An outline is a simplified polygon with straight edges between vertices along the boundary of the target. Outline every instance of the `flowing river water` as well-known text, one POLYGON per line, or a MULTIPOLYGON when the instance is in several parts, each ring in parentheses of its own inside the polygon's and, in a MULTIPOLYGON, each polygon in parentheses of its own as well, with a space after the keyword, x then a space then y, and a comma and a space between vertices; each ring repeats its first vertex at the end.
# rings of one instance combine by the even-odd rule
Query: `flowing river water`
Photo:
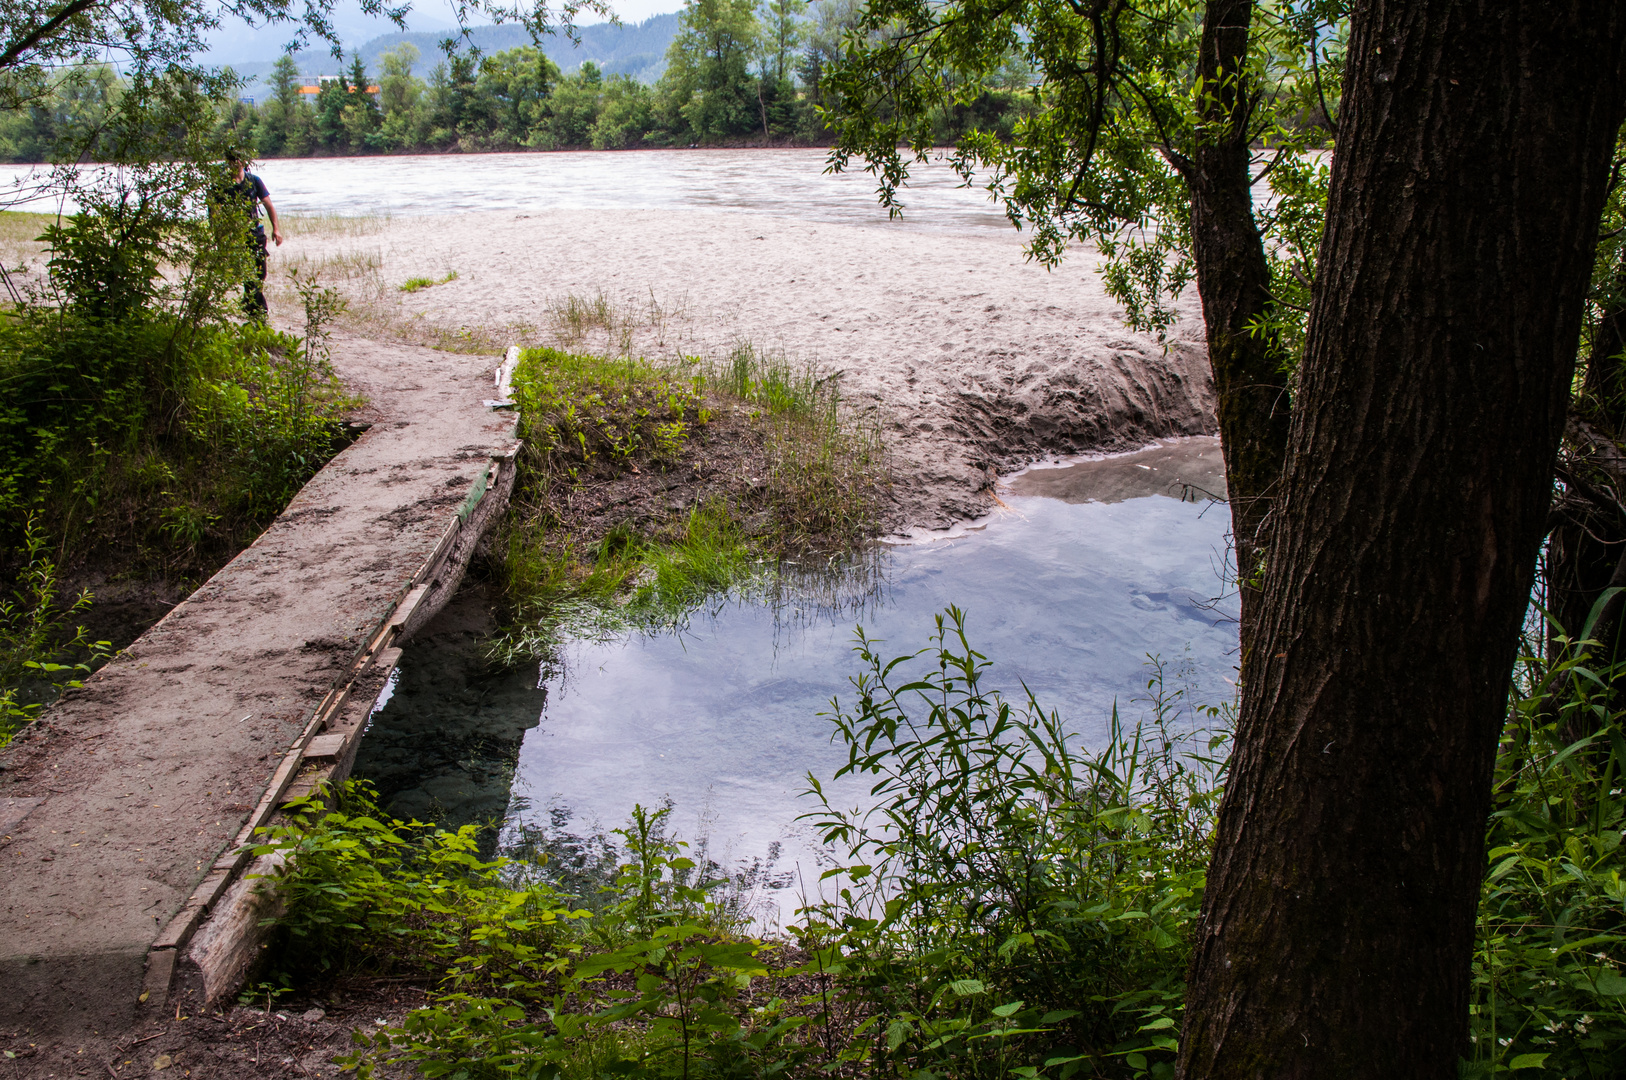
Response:
MULTIPOLYGON (((826 173, 827 150, 696 149, 611 152, 503 153, 464 155, 414 155, 349 158, 272 159, 255 165, 280 213, 364 216, 408 216, 486 211, 609 210, 734 210, 845 224, 887 224, 887 213, 877 206, 875 179, 858 167, 838 174, 826 173)), ((937 160, 912 167, 910 185, 901 197, 907 212, 892 227, 1014 232, 1010 223, 982 188, 968 188, 946 163, 937 160)), ((29 191, 28 177, 42 175, 40 166, 0 166, 0 205, 7 191, 29 191)), ((8 208, 55 212, 59 199, 48 195, 8 208)))

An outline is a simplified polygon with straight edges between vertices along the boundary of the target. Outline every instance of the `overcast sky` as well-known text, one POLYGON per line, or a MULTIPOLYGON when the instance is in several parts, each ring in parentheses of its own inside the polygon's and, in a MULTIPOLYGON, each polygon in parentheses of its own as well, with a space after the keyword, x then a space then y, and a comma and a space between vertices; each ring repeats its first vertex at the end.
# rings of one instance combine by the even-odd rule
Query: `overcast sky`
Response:
MULTIPOLYGON (((611 7, 624 22, 639 22, 654 15, 678 11, 683 7, 682 0, 610 0, 611 7)), ((455 22, 454 6, 445 0, 417 0, 413 5, 414 11, 449 25, 455 22)), ((604 21, 602 17, 584 11, 579 23, 586 25, 604 21)), ((549 5, 557 12, 561 5, 555 0, 549 5)), ((413 19, 409 16, 409 26, 413 19)))
MULTIPOLYGON (((293 35, 289 23, 251 28, 238 19, 227 17, 220 28, 207 35, 212 45, 206 59, 217 64, 272 60, 293 35)), ((375 37, 396 31, 396 26, 387 19, 365 16, 361 10, 359 0, 336 0, 332 16, 334 28, 346 48, 360 45, 375 37)), ((455 9, 449 0, 416 0, 407 18, 407 30, 434 32, 448 30, 456 26, 455 9)), ((613 9, 625 23, 636 23, 655 15, 680 10, 683 0, 611 0, 613 9)), ((601 17, 584 12, 581 25, 604 21, 601 17)), ((321 42, 309 42, 307 47, 321 48, 321 42)), ((558 12, 556 0, 551 6, 558 12)))

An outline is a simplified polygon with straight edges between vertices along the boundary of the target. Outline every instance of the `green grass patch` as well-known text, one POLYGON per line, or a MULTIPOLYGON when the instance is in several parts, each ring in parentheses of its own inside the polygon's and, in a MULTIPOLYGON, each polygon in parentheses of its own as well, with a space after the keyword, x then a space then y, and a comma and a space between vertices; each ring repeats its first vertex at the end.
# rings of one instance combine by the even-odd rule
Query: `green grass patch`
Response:
POLYGON ((641 359, 570 353, 548 347, 523 352, 513 380, 514 399, 520 412, 526 459, 534 468, 533 483, 569 482, 589 471, 612 475, 620 469, 643 464, 660 465, 674 463, 694 426, 707 424, 711 414, 704 406, 699 379, 656 367, 641 359))
POLYGON ((47 227, 57 223, 57 215, 16 211, 0 211, 0 241, 15 243, 25 243, 37 241, 47 227))
POLYGON ((812 364, 794 364, 782 353, 764 352, 747 342, 736 345, 721 363, 689 359, 709 389, 753 408, 752 417, 764 435, 762 465, 753 480, 754 505, 772 515, 775 548, 782 552, 853 548, 874 536, 879 528, 880 495, 887 482, 888 465, 876 418, 852 415, 841 407, 837 377, 819 376, 812 364))
POLYGON ((588 551, 555 545, 547 531, 507 530, 501 582, 511 605, 510 628, 492 641, 487 650, 493 661, 503 666, 554 655, 558 647, 571 640, 607 640, 636 631, 652 632, 680 627, 691 613, 713 596, 732 590, 767 587, 774 568, 741 529, 726 504, 717 499, 690 511, 672 535, 654 541, 625 526, 613 529, 588 551))
POLYGON ((456 270, 448 272, 445 276, 438 279, 434 279, 426 277, 415 277, 409 279, 398 287, 398 291, 412 293, 438 285, 448 283, 459 278, 456 270))
POLYGON ((737 400, 759 406, 774 414, 798 416, 809 415, 830 409, 835 404, 834 379, 829 377, 820 378, 812 364, 794 364, 782 353, 763 352, 748 341, 734 345, 727 358, 719 362, 691 358, 689 362, 698 369, 707 386, 737 400))

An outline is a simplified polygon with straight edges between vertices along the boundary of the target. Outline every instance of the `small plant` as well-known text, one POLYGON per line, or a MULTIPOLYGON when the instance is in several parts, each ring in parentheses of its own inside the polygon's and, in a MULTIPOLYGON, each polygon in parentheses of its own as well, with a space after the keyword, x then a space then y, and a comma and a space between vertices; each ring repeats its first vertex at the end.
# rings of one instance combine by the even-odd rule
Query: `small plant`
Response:
POLYGON ((398 287, 398 291, 412 293, 456 280, 458 276, 458 272, 454 270, 449 272, 444 276, 438 279, 434 279, 426 277, 412 277, 398 287))
POLYGON ((245 1007, 254 1007, 263 1003, 264 1012, 269 1016, 274 1001, 291 992, 291 988, 266 981, 262 981, 245 985, 238 995, 238 1004, 245 1007))
POLYGON ((11 599, 0 599, 0 748, 7 744, 19 729, 35 718, 43 704, 66 688, 77 687, 93 665, 107 658, 111 651, 110 642, 93 640, 83 625, 70 628, 71 621, 88 609, 92 598, 88 590, 82 590, 65 607, 60 603, 57 569, 45 550, 45 537, 32 517, 25 525, 23 551, 27 560, 11 599))

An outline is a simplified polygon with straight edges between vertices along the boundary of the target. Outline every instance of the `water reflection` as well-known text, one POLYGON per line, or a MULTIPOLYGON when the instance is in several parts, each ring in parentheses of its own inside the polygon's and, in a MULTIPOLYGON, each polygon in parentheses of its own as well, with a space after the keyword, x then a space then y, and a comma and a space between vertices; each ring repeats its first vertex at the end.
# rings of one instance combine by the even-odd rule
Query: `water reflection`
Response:
MULTIPOLYGON (((760 853, 777 843, 795 858, 809 854, 810 839, 796 821, 807 772, 829 778, 845 759, 845 749, 830 745, 830 723, 820 715, 837 695, 851 705, 846 679, 854 670, 852 622, 831 620, 786 630, 763 604, 729 603, 681 633, 578 645, 568 651, 569 681, 552 682, 542 721, 524 738, 515 772, 515 793, 538 805, 558 798, 589 819, 619 824, 636 801, 674 800, 678 828, 688 836, 708 835, 713 852, 732 858, 760 853)), ((1156 653, 1182 671, 1198 701, 1226 701, 1235 635, 1226 604, 1214 606, 1228 514, 1162 497, 1074 505, 1051 499, 1012 497, 1010 514, 959 540, 893 549, 886 570, 886 602, 870 611, 863 627, 897 655, 923 647, 937 612, 952 603, 967 611, 972 644, 994 662, 989 685, 1013 696, 1029 689, 1090 745, 1103 738, 1114 702, 1125 708, 1146 689, 1146 656, 1156 653)), ((839 791, 843 801, 863 798, 862 785, 839 791)))
MULTIPOLYGON (((1077 502, 1010 494, 1006 512, 959 539, 882 549, 856 579, 807 571, 800 591, 787 581, 777 596, 725 596, 668 631, 600 636, 568 645, 556 669, 488 672, 478 662, 475 628, 434 631, 408 649, 395 693, 376 715, 356 768, 383 788, 392 811, 458 822, 508 813, 508 843, 555 848, 562 865, 586 873, 609 857, 601 843, 635 805, 673 804, 672 827, 723 867, 756 867, 757 884, 793 873, 812 883, 828 859, 798 816, 810 809, 799 797, 809 772, 828 779, 846 759, 824 716, 834 696, 850 708, 854 623, 887 642, 882 652, 897 656, 926 646, 936 614, 951 603, 965 610, 972 644, 993 662, 986 685, 1017 698, 1030 689, 1045 708, 1057 710, 1085 746, 1101 744, 1115 704, 1131 723, 1147 690, 1147 656, 1158 655, 1196 704, 1228 701, 1236 640, 1233 602, 1218 600, 1229 515, 1221 508, 1161 496, 1077 502), (502 797, 511 770, 512 796, 502 797)), ((835 786, 834 802, 856 806, 866 798, 861 782, 835 786)))
POLYGON ((455 826, 501 820, 507 811, 514 766, 525 731, 537 725, 548 697, 534 670, 492 670, 483 657, 483 645, 495 628, 490 601, 477 585, 461 593, 408 648, 402 663, 381 694, 355 761, 354 773, 371 781, 378 789, 381 805, 392 815, 455 826))

